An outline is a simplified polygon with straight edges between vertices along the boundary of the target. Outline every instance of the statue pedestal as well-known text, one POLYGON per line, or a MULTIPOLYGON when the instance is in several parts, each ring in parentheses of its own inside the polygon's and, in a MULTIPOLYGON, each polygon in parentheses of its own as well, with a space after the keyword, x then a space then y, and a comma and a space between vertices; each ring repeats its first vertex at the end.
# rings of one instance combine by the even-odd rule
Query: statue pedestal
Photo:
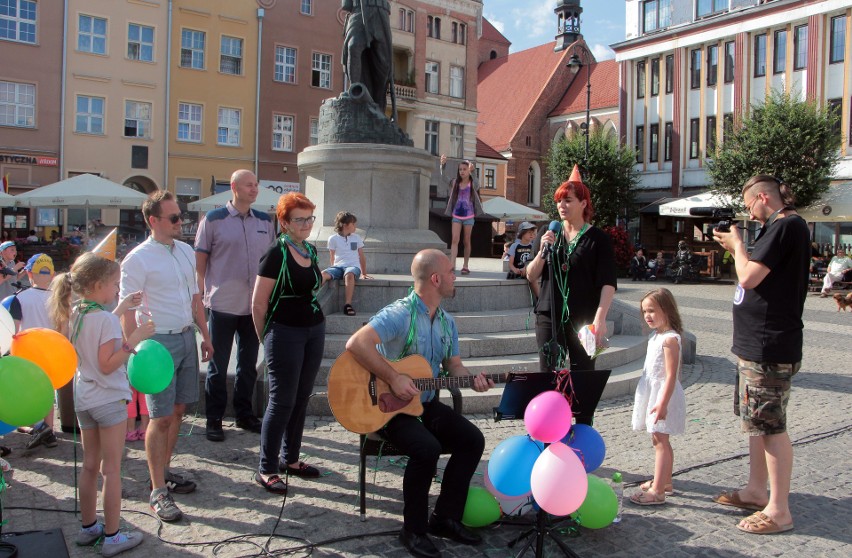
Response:
POLYGON ((326 267, 328 262, 327 239, 334 234, 334 218, 339 211, 350 211, 356 216, 358 233, 364 239, 368 273, 409 273, 412 257, 422 249, 431 248, 446 250, 447 246, 435 233, 429 230, 429 193, 430 179, 435 163, 434 156, 421 149, 405 146, 370 144, 338 143, 307 147, 298 157, 298 166, 304 194, 317 206, 315 213, 318 221, 309 240, 317 245, 321 267, 326 267))

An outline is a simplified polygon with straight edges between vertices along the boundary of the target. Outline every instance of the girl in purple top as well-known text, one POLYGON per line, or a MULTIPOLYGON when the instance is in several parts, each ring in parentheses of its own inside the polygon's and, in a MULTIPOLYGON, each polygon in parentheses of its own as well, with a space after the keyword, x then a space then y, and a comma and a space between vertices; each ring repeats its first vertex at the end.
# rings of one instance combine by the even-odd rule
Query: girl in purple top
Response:
MULTIPOLYGON (((464 233, 464 264, 461 270, 461 274, 466 275, 470 273, 468 266, 471 253, 471 241, 472 229, 476 215, 483 213, 477 188, 471 177, 471 163, 463 160, 458 166, 457 177, 452 181, 448 204, 445 214, 452 216, 452 236, 450 260, 455 270, 455 263, 458 252, 458 247, 462 229, 464 233)), ((442 169, 446 162, 446 155, 441 155, 441 163, 442 169)))

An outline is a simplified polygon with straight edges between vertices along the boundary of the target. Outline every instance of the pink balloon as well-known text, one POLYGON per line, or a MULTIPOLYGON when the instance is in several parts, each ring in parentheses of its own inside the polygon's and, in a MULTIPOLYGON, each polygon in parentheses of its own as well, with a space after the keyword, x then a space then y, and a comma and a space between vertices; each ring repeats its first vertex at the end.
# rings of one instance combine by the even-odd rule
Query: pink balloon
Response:
POLYGON ((527 431, 532 438, 547 443, 558 442, 567 435, 571 427, 572 416, 570 404, 563 394, 557 391, 546 391, 533 398, 525 409, 524 420, 527 431))
POLYGON ((588 480, 583 465, 572 449, 560 442, 552 444, 545 449, 535 463, 531 476, 532 495, 536 503, 544 510, 552 515, 561 516, 569 515, 578 509, 585 499, 588 491, 588 480))

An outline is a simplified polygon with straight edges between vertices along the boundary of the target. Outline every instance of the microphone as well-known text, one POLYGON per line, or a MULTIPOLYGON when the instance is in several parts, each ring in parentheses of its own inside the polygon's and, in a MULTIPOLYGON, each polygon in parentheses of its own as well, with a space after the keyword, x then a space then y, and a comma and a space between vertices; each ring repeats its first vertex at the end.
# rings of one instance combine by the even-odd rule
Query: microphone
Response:
MULTIPOLYGON (((548 230, 553 232, 554 234, 558 234, 560 230, 561 226, 561 221, 554 220, 549 223, 548 230)), ((550 262, 550 258, 552 250, 552 246, 548 243, 544 244, 545 261, 550 262)))
POLYGON ((719 208, 709 207, 693 207, 689 209, 689 215, 693 216, 710 217, 716 217, 717 213, 719 212, 719 208))

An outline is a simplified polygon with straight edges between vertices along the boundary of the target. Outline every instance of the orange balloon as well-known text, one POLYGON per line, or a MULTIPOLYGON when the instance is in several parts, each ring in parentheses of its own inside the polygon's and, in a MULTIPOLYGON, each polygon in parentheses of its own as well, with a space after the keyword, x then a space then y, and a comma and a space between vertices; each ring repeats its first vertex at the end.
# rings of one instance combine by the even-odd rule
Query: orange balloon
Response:
POLYGON ((76 371, 78 361, 76 351, 70 341, 59 332, 45 328, 30 328, 20 332, 13 336, 10 354, 30 361, 39 366, 47 375, 55 389, 59 389, 68 383, 73 378, 76 371))

